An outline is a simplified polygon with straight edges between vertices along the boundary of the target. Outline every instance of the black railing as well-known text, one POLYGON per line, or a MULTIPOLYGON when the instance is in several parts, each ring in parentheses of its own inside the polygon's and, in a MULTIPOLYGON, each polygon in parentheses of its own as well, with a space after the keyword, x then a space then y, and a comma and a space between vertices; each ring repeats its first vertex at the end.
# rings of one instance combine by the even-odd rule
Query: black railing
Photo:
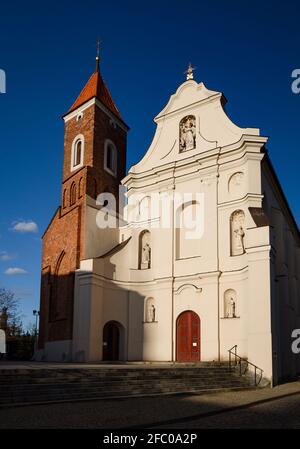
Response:
POLYGON ((249 365, 254 368, 254 380, 255 386, 258 386, 262 379, 263 375, 263 370, 254 364, 250 362, 246 359, 241 357, 237 354, 237 345, 234 345, 229 351, 228 349, 229 357, 229 367, 230 371, 232 368, 232 364, 234 363, 234 366, 240 365, 239 366, 239 372, 240 376, 244 375, 247 371, 249 367, 249 365), (243 369, 243 363, 245 366, 244 372, 243 369), (234 359, 234 362, 233 362, 232 357, 233 355, 234 359))

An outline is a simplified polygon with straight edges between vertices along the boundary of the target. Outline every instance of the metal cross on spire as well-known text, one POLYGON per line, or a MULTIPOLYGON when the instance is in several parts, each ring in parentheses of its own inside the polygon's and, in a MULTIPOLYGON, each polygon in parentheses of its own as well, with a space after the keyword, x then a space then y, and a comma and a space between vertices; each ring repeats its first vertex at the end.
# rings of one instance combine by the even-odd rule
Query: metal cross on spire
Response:
POLYGON ((101 41, 98 37, 96 45, 96 71, 100 70, 99 69, 100 52, 100 47, 101 41))
POLYGON ((187 80, 192 80, 194 78, 194 74, 193 73, 195 69, 196 71, 196 68, 191 65, 193 64, 189 63, 188 69, 184 72, 187 76, 186 77, 187 80))

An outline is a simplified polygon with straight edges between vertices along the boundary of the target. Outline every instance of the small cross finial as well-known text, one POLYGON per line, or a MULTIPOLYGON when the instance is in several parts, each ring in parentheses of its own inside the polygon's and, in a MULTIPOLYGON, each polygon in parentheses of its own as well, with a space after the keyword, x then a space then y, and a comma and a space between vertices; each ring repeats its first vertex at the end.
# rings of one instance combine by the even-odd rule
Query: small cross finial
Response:
POLYGON ((188 69, 184 72, 186 75, 186 79, 188 80, 192 80, 194 77, 193 71, 197 69, 191 65, 193 64, 189 63, 188 69))
POLYGON ((96 71, 100 70, 99 69, 100 52, 100 47, 101 41, 98 37, 96 45, 96 71))

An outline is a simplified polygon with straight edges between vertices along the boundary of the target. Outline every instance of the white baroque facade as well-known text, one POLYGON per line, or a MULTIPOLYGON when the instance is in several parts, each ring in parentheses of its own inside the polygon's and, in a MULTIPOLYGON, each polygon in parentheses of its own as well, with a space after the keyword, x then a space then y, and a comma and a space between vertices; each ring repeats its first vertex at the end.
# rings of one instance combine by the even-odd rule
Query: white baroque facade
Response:
MULTIPOLYGON (((90 197, 86 205, 85 256, 76 272, 74 300, 73 341, 64 342, 64 350, 73 361, 92 362, 115 359, 133 361, 228 361, 228 350, 237 344, 237 353, 263 369, 265 378, 276 380, 300 371, 300 362, 291 351, 291 330, 300 327, 300 301, 299 284, 300 264, 299 231, 281 189, 265 149, 267 138, 260 135, 259 129, 237 127, 227 116, 223 107, 226 100, 221 93, 209 90, 204 85, 191 79, 183 83, 155 119, 157 127, 153 141, 141 161, 132 167, 123 181, 128 197, 128 217, 117 228, 101 229, 96 224, 99 213, 107 212, 90 197), (189 216, 197 218, 198 227, 190 238, 191 230, 185 224, 189 216)), ((48 343, 48 352, 56 351, 55 343, 48 343)))

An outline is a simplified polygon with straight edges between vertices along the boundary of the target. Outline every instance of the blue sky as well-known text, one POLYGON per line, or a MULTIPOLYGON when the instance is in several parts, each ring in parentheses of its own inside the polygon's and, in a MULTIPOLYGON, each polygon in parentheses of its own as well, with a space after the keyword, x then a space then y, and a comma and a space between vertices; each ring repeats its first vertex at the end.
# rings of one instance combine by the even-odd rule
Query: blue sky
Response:
POLYGON ((20 299, 25 323, 32 321, 32 309, 38 308, 41 249, 41 236, 60 200, 63 147, 63 123, 60 117, 68 109, 94 69, 95 43, 97 36, 102 38, 101 70, 115 101, 125 120, 131 128, 128 145, 128 166, 139 160, 150 144, 154 131, 153 117, 160 111, 170 96, 184 79, 183 73, 190 60, 197 68, 195 80, 205 82, 208 88, 223 91, 228 100, 227 111, 234 122, 243 127, 260 127, 263 135, 270 136, 267 148, 296 219, 300 223, 299 184, 300 154, 299 150, 300 132, 299 120, 300 96, 291 93, 292 70, 299 67, 300 29, 299 25, 300 3, 295 1, 188 1, 98 1, 86 0, 82 2, 65 0, 61 2, 22 1, 2 2, 0 9, 0 69, 5 70, 7 78, 7 94, 0 94, 1 171, 2 211, 0 218, 0 285, 13 290, 20 299), (26 274, 8 270, 12 268, 25 270, 26 274))

